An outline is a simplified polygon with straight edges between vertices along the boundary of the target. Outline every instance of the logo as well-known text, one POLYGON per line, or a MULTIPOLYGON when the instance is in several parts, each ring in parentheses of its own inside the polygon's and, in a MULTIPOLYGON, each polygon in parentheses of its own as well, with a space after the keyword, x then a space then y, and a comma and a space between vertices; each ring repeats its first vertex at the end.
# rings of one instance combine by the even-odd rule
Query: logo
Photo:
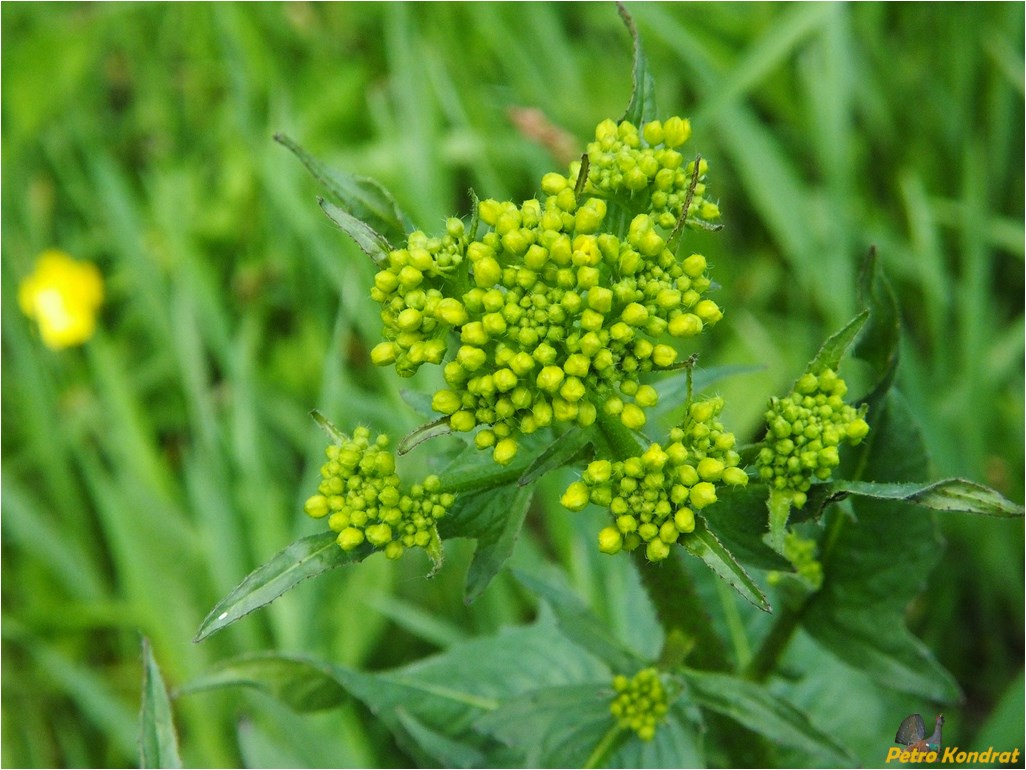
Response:
POLYGON ((942 748, 942 729, 945 721, 942 713, 936 717, 933 734, 926 736, 926 726, 921 714, 910 714, 902 721, 893 741, 907 748, 889 747, 885 762, 890 763, 895 760, 900 763, 926 764, 942 763, 963 765, 967 763, 980 764, 999 763, 1004 765, 1015 764, 1020 761, 1021 752, 1019 748, 1008 751, 998 751, 992 746, 983 751, 965 751, 956 746, 942 748))

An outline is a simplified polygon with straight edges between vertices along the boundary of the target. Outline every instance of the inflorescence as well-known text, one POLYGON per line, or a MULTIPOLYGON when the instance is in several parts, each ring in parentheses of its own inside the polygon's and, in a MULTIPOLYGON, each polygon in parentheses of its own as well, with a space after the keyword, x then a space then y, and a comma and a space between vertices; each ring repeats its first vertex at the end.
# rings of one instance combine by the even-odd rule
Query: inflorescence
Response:
POLYGON ((589 502, 608 508, 615 523, 598 532, 599 548, 603 553, 614 554, 622 549, 633 550, 644 543, 649 561, 660 561, 669 555, 671 545, 695 529, 695 512, 717 501, 717 485, 744 486, 749 481, 746 473, 739 467, 740 455, 734 450, 735 436, 725 430, 718 418, 723 406, 723 398, 716 397, 690 403, 684 423, 670 431, 668 445, 652 443, 642 455, 621 461, 597 460, 589 464, 580 481, 571 484, 560 501, 571 510, 582 510, 589 502))
POLYGON ((842 401, 848 387, 833 369, 825 369, 816 374, 808 372, 798 379, 791 393, 783 398, 772 397, 769 410, 765 413, 767 434, 755 463, 760 477, 773 490, 789 494, 793 505, 799 509, 805 504, 808 490, 814 480, 826 481, 839 463, 838 445, 843 441, 855 446, 869 433, 869 426, 864 417, 866 406, 857 409, 842 401))
POLYGON ((380 435, 371 443, 368 428, 358 427, 351 438, 346 437, 326 450, 328 460, 321 469, 322 480, 315 495, 306 500, 305 512, 316 519, 328 516, 329 528, 338 533, 337 543, 345 551, 353 550, 366 541, 392 559, 398 559, 406 548, 418 547, 427 548, 437 536, 435 526, 453 504, 455 495, 439 492, 440 482, 433 474, 406 489, 395 472, 395 457, 388 449, 388 436, 380 435))
POLYGON ((706 162, 687 162, 677 149, 690 135, 690 123, 680 118, 648 122, 641 132, 630 122, 603 121, 588 149, 587 180, 579 186, 580 162, 571 164, 569 176, 549 172, 540 182, 544 197, 521 203, 481 200, 477 214, 489 230, 479 238, 455 218, 447 220, 445 236, 432 238, 419 231, 411 234, 405 247, 392 251, 375 279, 372 297, 381 304, 385 340, 371 351, 372 361, 410 377, 423 363, 442 364, 449 351, 450 329, 460 342, 442 370, 447 387, 434 393, 432 406, 456 432, 481 428, 474 438, 478 448, 491 448, 495 462, 509 464, 518 449, 517 437, 556 423, 590 426, 600 413, 618 417, 627 428, 638 429, 646 423, 645 409, 657 403, 656 390, 639 382, 640 373, 670 369, 678 363, 676 349, 657 340, 666 333, 680 339, 694 336, 723 317, 718 304, 704 296, 711 285, 704 256, 694 253, 680 260, 667 246, 666 231, 675 226, 686 203, 691 225, 719 218, 718 206, 704 198, 706 162), (614 219, 626 225, 623 239, 612 232, 614 219))
POLYGON ((616 694, 610 707, 611 712, 621 728, 633 730, 643 740, 648 741, 654 738, 656 728, 669 710, 667 693, 656 669, 649 667, 641 670, 633 677, 629 679, 623 675, 615 675, 613 685, 616 694))

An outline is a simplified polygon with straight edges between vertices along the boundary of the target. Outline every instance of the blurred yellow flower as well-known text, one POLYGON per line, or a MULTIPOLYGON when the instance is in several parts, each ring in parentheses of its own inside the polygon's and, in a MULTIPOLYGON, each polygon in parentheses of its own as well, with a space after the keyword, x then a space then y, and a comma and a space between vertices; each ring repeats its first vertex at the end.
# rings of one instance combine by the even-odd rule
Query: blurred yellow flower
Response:
POLYGON ((98 268, 90 262, 79 262, 63 251, 51 249, 42 253, 37 259, 35 271, 20 283, 18 295, 19 305, 26 315, 37 322, 44 344, 55 350, 82 344, 91 337, 95 330, 97 312, 103 300, 103 280, 98 268))

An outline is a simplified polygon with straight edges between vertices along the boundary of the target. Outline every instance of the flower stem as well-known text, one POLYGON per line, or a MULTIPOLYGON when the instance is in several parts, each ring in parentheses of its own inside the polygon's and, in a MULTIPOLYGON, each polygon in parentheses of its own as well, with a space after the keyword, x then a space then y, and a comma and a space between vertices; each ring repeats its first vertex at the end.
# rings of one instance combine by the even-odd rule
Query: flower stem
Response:
MULTIPOLYGON (((665 632, 667 646, 673 645, 674 651, 667 649, 667 663, 671 657, 678 666, 686 656, 689 665, 696 668, 726 670, 730 668, 725 651, 725 645, 713 629, 710 619, 697 593, 691 576, 677 554, 658 563, 649 562, 642 547, 633 551, 632 555, 646 591, 655 608, 659 621, 665 632)), ((598 422, 600 430, 617 458, 623 460, 638 454, 640 446, 634 433, 621 424, 618 418, 601 415, 598 422)))

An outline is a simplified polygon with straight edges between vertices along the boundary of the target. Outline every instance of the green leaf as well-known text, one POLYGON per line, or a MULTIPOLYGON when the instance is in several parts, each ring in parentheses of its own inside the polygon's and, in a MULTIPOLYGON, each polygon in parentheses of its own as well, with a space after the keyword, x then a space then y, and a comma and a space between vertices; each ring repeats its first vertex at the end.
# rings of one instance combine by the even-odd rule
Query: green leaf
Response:
POLYGON ((868 320, 870 314, 870 310, 863 310, 850 321, 839 331, 830 337, 822 346, 808 366, 807 371, 817 374, 825 369, 837 369, 847 350, 868 320))
POLYGON ((875 248, 871 248, 861 268, 858 280, 858 294, 860 305, 871 313, 853 350, 854 355, 870 364, 876 379, 874 386, 866 397, 860 400, 876 404, 892 386, 898 365, 900 340, 900 314, 893 288, 880 266, 875 248))
POLYGON ((626 674, 633 673, 643 666, 643 661, 610 633, 609 627, 598 618, 579 596, 565 587, 555 585, 515 569, 514 574, 517 580, 543 600, 553 612, 561 631, 568 638, 607 664, 613 672, 626 674))
POLYGON ((533 489, 513 484, 474 493, 461 494, 448 514, 438 522, 439 532, 443 538, 465 537, 477 539, 477 547, 468 571, 464 600, 469 604, 480 595, 510 557, 530 504, 533 489))
POLYGON ((791 496, 785 490, 769 489, 766 504, 768 511, 768 520, 769 530, 766 536, 766 543, 781 556, 784 552, 785 537, 787 533, 787 524, 791 509, 791 496))
POLYGON ((303 538, 291 544, 246 577, 244 581, 214 607, 202 623, 194 641, 198 642, 272 601, 302 581, 331 569, 359 562, 373 552, 373 548, 366 543, 356 549, 346 552, 337 546, 335 532, 324 532, 303 538))
POLYGON ((450 768, 460 768, 483 767, 488 763, 483 752, 475 747, 459 741, 450 739, 441 732, 429 727, 406 710, 400 707, 395 711, 398 722, 420 749, 431 757, 436 766, 450 768))
POLYGON ((501 466, 494 462, 490 452, 478 449, 475 445, 471 444, 458 454, 453 460, 439 475, 442 490, 452 492, 474 491, 502 486, 518 481, 536 461, 537 457, 548 443, 552 441, 550 432, 539 432, 520 439, 518 453, 509 465, 501 466))
POLYGON ((594 749, 615 724, 609 708, 613 692, 609 683, 590 683, 573 686, 562 686, 532 690, 506 702, 496 710, 475 721, 475 728, 514 748, 520 756, 522 767, 582 767, 594 749))
POLYGON ((903 501, 939 511, 957 512, 1000 517, 1020 517, 1024 515, 1024 508, 1008 500, 991 488, 965 479, 953 478, 927 484, 915 483, 880 483, 860 481, 837 481, 828 485, 831 491, 877 499, 903 501))
POLYGON ((764 611, 771 612, 772 608, 762 591, 737 560, 709 529, 701 516, 696 516, 694 531, 683 538, 683 544, 690 553, 703 561, 716 575, 722 579, 744 598, 755 606, 764 611))
POLYGON ((751 483, 745 487, 726 490, 716 504, 702 510, 702 516, 709 528, 730 552, 746 566, 769 570, 785 570, 790 568, 789 563, 768 547, 762 537, 765 531, 767 486, 751 483))
POLYGON ((273 138, 292 152, 324 187, 333 201, 354 217, 366 223, 371 228, 379 232, 391 243, 401 243, 412 229, 390 192, 376 180, 366 177, 332 171, 308 153, 296 142, 285 134, 278 133, 273 138))
POLYGON ((211 669, 190 681, 179 690, 179 695, 215 689, 240 686, 258 689, 275 698, 299 714, 337 707, 348 699, 347 693, 335 678, 331 667, 306 657, 272 652, 265 652, 240 656, 220 662, 211 669))
POLYGON ((140 754, 140 768, 182 768, 169 697, 155 659, 148 639, 144 637, 142 643, 144 669, 143 674, 139 740, 140 754))
POLYGON ((385 265, 392 247, 387 240, 369 225, 338 206, 320 197, 318 203, 327 216, 341 229, 349 235, 365 253, 378 265, 385 265))
POLYGON ((771 693, 763 686, 728 675, 687 670, 683 674, 688 684, 691 697, 702 706, 731 718, 748 729, 763 735, 772 741, 793 747, 807 753, 810 757, 819 759, 829 766, 851 766, 857 763, 855 758, 842 746, 813 726, 806 715, 771 693))
POLYGON ((613 768, 690 768, 708 766, 702 747, 705 727, 695 721, 701 717, 697 709, 678 700, 671 708, 665 721, 657 727, 655 737, 650 741, 643 741, 631 735, 609 758, 607 766, 613 768), (694 710, 695 716, 688 713, 694 710))
POLYGON ((621 120, 631 121, 639 130, 643 124, 658 117, 655 99, 655 86, 635 23, 623 4, 618 1, 617 6, 622 20, 630 33, 633 44, 632 95, 627 108, 621 120))
POLYGON ((538 455, 528 468, 518 479, 518 485, 525 486, 532 484, 547 473, 566 465, 579 455, 582 451, 592 440, 592 430, 574 427, 561 435, 538 455))
POLYGON ((394 731, 401 729, 396 711, 401 708, 432 730, 457 740, 471 734, 473 724, 484 714, 498 709, 505 701, 530 691, 551 686, 563 688, 584 682, 611 680, 612 675, 605 666, 560 633, 549 616, 529 626, 506 628, 493 636, 477 638, 455 645, 445 652, 398 669, 371 674, 337 666, 333 668, 337 679, 354 697, 359 699, 394 731))
MULTIPOLYGON (((926 578, 941 557, 942 545, 933 516, 906 516, 896 499, 853 496, 850 501, 856 520, 840 514, 828 526, 829 533, 822 558, 825 577, 822 589, 811 597, 803 612, 802 625, 814 638, 848 664, 865 671, 884 686, 939 701, 953 701, 960 698, 959 686, 934 658, 928 648, 905 627, 904 612, 908 603, 924 589, 926 578)), ((928 465, 922 436, 901 396, 892 389, 882 404, 867 440, 869 446, 863 477, 884 484, 926 477, 928 465)))

